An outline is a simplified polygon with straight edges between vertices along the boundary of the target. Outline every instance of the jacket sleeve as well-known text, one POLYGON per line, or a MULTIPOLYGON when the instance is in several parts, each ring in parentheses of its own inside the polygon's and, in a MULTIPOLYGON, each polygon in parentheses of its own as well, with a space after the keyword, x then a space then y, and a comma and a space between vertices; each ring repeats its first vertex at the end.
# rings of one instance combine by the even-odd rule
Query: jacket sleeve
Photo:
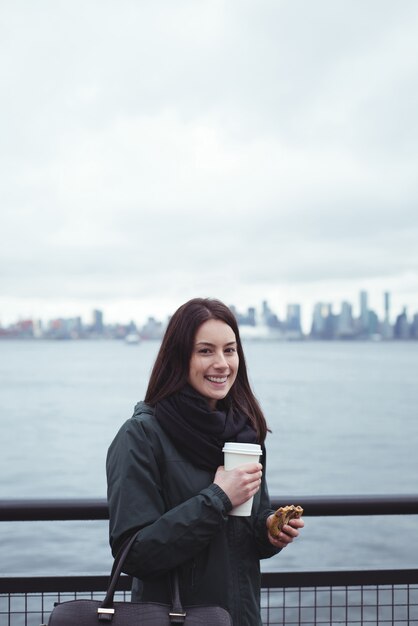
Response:
POLYGON ((260 490, 261 494, 260 501, 256 517, 254 529, 255 539, 258 551, 259 558, 262 559, 269 558, 281 551, 281 548, 277 548, 271 544, 268 538, 266 520, 274 511, 271 506, 266 479, 266 450, 263 445, 263 454, 262 458, 263 468, 263 473, 262 482, 260 490))
POLYGON ((107 457, 108 498, 110 521, 110 539, 113 555, 117 553, 124 540, 136 530, 140 530, 126 561, 124 568, 125 573, 141 578, 146 578, 160 575, 176 567, 191 558, 206 546, 214 535, 226 524, 228 513, 232 506, 228 497, 217 485, 212 484, 176 507, 168 510, 165 502, 158 459, 154 449, 152 439, 147 436, 142 422, 138 420, 128 420, 116 436, 109 449, 107 457))

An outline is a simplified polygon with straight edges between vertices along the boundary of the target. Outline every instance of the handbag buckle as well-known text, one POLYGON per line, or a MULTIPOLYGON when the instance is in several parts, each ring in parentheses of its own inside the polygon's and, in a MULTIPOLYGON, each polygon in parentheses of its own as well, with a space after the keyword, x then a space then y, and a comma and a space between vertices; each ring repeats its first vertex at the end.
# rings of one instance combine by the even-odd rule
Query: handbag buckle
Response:
POLYGON ((98 617, 99 621, 111 621, 115 613, 115 609, 113 608, 104 608, 100 607, 97 609, 98 617))
POLYGON ((184 623, 186 616, 186 612, 176 612, 170 611, 169 614, 170 621, 173 623, 180 623, 178 624, 184 623))

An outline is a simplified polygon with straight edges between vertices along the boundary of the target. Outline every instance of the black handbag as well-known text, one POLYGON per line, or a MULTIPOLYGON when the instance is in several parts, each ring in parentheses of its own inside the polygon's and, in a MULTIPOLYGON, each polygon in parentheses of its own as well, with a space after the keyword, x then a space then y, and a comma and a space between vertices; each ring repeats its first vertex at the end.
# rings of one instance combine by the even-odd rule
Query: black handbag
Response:
POLYGON ((56 605, 51 614, 47 626, 103 626, 107 623, 111 626, 172 626, 180 624, 187 626, 233 626, 230 614, 223 608, 216 606, 191 606, 183 607, 180 597, 177 570, 172 573, 172 605, 150 602, 114 602, 114 595, 124 562, 133 543, 137 533, 123 546, 115 558, 106 595, 103 601, 86 599, 82 599, 64 602, 56 605))

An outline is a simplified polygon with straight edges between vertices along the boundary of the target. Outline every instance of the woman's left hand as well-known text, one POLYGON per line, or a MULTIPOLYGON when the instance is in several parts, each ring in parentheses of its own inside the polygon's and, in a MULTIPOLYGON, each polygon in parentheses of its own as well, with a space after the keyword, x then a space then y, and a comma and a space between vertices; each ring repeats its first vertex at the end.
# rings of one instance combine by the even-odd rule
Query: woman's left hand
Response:
POLYGON ((272 545, 278 548, 284 548, 299 536, 299 529, 301 529, 305 526, 302 518, 290 520, 288 524, 284 525, 283 528, 277 537, 273 537, 269 531, 270 525, 272 521, 273 515, 270 515, 266 520, 268 535, 269 540, 272 545))

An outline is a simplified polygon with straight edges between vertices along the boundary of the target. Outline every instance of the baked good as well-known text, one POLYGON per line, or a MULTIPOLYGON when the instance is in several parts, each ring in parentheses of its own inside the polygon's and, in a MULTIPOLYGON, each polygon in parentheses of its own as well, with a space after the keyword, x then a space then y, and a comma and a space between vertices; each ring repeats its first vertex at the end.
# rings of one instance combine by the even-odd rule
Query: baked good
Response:
POLYGON ((269 527, 270 534, 274 537, 277 537, 281 531, 284 525, 288 524, 288 522, 292 519, 300 518, 303 513, 303 509, 301 506, 287 505, 289 506, 280 507, 277 509, 270 520, 269 527))

